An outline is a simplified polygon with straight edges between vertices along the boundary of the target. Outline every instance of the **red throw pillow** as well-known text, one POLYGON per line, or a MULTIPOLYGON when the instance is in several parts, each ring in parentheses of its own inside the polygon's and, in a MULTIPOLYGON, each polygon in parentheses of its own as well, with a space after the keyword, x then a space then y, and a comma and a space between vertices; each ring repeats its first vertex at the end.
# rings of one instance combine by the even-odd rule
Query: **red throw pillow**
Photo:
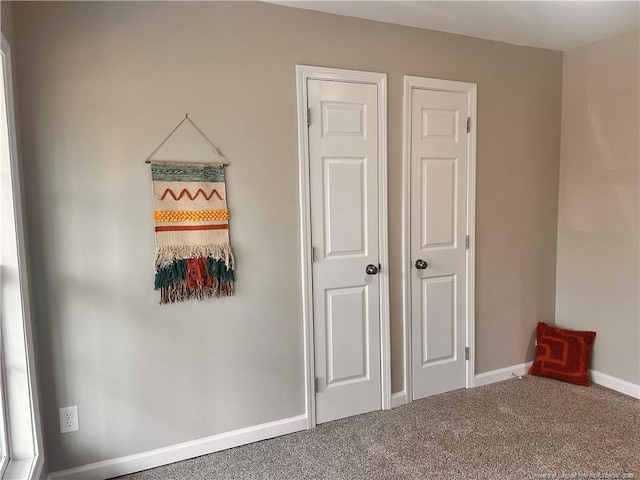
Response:
POLYGON ((540 321, 537 326, 536 337, 535 360, 529 371, 530 375, 543 376, 579 385, 589 386, 588 373, 591 351, 596 333, 591 331, 573 331, 549 326, 540 321))

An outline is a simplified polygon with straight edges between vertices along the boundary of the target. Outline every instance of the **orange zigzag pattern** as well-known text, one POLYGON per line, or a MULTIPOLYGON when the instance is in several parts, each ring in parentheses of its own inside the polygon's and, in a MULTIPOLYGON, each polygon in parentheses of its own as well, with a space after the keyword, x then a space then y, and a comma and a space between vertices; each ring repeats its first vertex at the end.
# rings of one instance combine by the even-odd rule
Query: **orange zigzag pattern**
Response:
POLYGON ((193 197, 190 192, 185 188, 184 188, 177 197, 171 188, 167 188, 164 192, 160 199, 160 200, 164 200, 168 193, 176 202, 182 199, 182 197, 186 195, 191 201, 195 200, 201 193, 206 200, 210 200, 214 194, 221 200, 223 199, 217 190, 213 189, 210 194, 207 195, 205 191, 200 188, 193 197))

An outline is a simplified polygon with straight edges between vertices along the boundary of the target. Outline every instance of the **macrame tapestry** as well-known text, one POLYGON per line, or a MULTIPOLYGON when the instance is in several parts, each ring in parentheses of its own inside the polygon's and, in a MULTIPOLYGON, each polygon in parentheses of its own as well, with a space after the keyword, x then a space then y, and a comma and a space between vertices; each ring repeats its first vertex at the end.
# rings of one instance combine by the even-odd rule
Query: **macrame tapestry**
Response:
POLYGON ((160 291, 160 303, 165 304, 194 299, 231 296, 234 292, 234 259, 230 243, 228 227, 229 213, 227 208, 224 165, 155 163, 151 160, 154 202, 153 218, 155 223, 157 250, 155 265, 155 289, 160 291))

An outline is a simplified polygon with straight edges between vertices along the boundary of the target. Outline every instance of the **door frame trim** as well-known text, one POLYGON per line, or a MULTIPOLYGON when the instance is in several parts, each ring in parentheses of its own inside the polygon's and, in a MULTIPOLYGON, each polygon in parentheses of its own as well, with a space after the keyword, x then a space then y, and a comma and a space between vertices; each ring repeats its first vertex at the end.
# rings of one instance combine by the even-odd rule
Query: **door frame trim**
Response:
POLYGON ((466 258, 466 314, 465 343, 469 348, 469 359, 466 366, 466 389, 475 386, 475 226, 476 200, 476 135, 477 113, 477 84, 471 83, 404 75, 403 95, 403 139, 402 218, 402 302, 404 354, 404 388, 407 404, 413 400, 413 389, 412 344, 411 340, 412 330, 411 301, 410 215, 411 141, 411 89, 423 89, 454 92, 467 94, 471 128, 468 136, 467 215, 466 234, 470 237, 466 258))
POLYGON ((316 426, 314 375, 313 302, 312 281, 312 267, 310 179, 307 116, 308 101, 307 92, 307 80, 311 79, 333 81, 373 84, 377 86, 378 115, 378 141, 379 235, 379 261, 382 266, 380 273, 380 333, 381 363, 381 398, 382 410, 391 408, 390 326, 389 299, 387 172, 387 75, 383 73, 366 72, 304 65, 295 65, 297 113, 299 206, 303 335, 304 339, 305 405, 309 429, 316 426))

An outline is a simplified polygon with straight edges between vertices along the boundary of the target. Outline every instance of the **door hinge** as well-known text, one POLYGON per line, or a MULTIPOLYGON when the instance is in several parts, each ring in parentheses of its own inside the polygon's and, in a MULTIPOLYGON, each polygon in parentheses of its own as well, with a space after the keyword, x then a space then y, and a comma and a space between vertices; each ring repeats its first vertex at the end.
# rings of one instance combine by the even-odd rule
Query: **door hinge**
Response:
POLYGON ((314 391, 317 393, 319 390, 319 379, 320 378, 316 377, 314 379, 314 391))
POLYGON ((310 116, 311 118, 311 111, 309 107, 307 110, 307 126, 310 126, 311 121, 310 116))
POLYGON ((469 360, 469 347, 465 347, 465 360, 469 360))
POLYGON ((465 242, 465 248, 468 249, 469 249, 470 239, 469 235, 466 235, 465 242))
POLYGON ((466 125, 467 129, 467 133, 470 133, 471 129, 471 120, 469 116, 467 119, 467 123, 466 125))

